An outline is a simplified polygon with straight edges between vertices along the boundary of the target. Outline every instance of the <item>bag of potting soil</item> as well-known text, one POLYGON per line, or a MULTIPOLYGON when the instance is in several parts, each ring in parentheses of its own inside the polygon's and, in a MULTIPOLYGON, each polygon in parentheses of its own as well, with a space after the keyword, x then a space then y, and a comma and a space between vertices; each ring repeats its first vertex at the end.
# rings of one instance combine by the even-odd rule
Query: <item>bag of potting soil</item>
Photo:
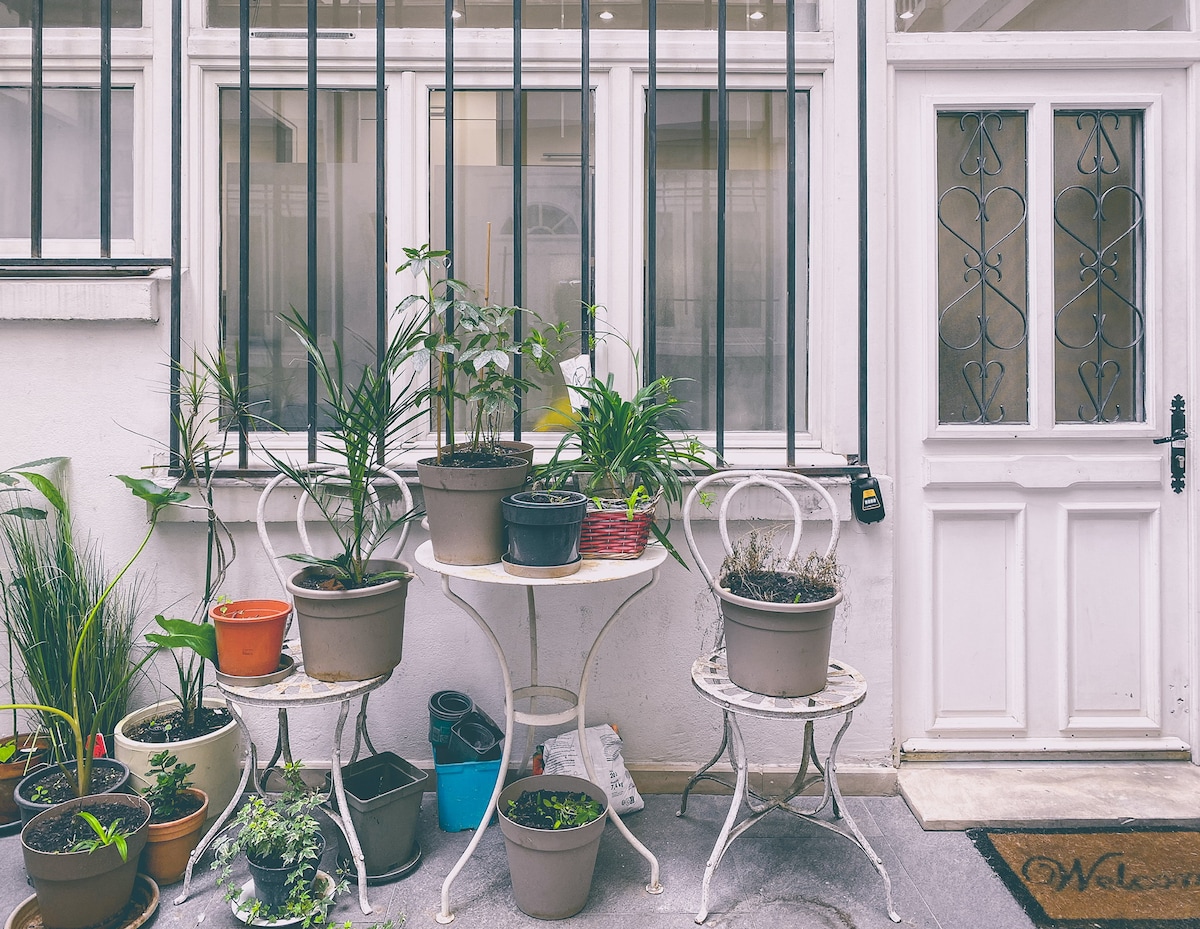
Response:
MULTIPOLYGON (((585 728, 587 746, 596 774, 596 782, 607 794, 611 806, 619 816, 643 809, 644 803, 623 760, 621 738, 611 725, 604 724, 585 728)), ((588 776, 580 750, 577 730, 573 730, 547 740, 541 747, 542 773, 572 775, 584 778, 588 776)))

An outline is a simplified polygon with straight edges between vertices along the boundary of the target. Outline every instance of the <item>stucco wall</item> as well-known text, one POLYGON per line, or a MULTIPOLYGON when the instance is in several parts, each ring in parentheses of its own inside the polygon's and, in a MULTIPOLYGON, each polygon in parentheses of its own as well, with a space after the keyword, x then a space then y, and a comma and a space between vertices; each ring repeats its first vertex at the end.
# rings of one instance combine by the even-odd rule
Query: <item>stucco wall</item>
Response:
MULTIPOLYGON (((137 321, 53 321, 0 319, 0 391, 7 414, 0 444, 0 467, 50 455, 70 455, 67 486, 79 529, 98 538, 114 564, 133 550, 145 525, 145 510, 112 475, 135 472, 159 455, 166 432, 166 350, 163 327, 137 321)), ((718 614, 698 572, 667 562, 658 586, 636 601, 601 651, 589 695, 588 720, 617 722, 625 741, 625 760, 634 765, 686 769, 708 760, 719 739, 719 712, 694 694, 688 673, 693 659, 716 640, 718 614)), ((472 622, 443 596, 438 578, 421 568, 410 588, 403 661, 391 680, 372 697, 370 719, 374 744, 417 762, 428 762, 427 699, 433 691, 449 688, 465 691, 496 718, 503 714, 499 671, 490 645, 472 622)), ((864 526, 846 519, 839 551, 846 570, 846 594, 835 625, 833 652, 866 674, 870 690, 839 755, 845 767, 888 767, 892 756, 892 522, 864 526)), ((572 687, 595 631, 634 585, 613 583, 582 601, 554 591, 540 600, 541 682, 572 687)), ((163 524, 138 566, 144 581, 145 624, 150 627, 155 612, 189 616, 203 577, 203 527, 174 517, 163 524)), ((223 489, 220 503, 237 536, 237 557, 223 592, 233 597, 282 595, 252 525, 254 488, 233 486, 223 489)), ((507 649, 517 684, 525 682, 528 655, 522 594, 464 585, 461 592, 490 618, 507 649)), ((748 724, 743 728, 755 762, 782 765, 796 758, 802 727, 748 724)), ((337 717, 332 709, 293 715, 291 740, 297 757, 327 758, 327 738, 337 717)), ((161 695, 173 669, 165 658, 138 689, 139 704, 161 695)), ((701 544, 711 551, 719 545, 711 521, 700 527, 701 544)), ((253 726, 265 736, 275 727, 271 714, 259 714, 253 726)), ((279 551, 295 551, 287 526, 279 523, 279 551)), ((828 537, 828 521, 811 528, 814 547, 828 537)), ((409 551, 426 537, 416 529, 409 551)), ((672 536, 683 549, 683 536, 677 525, 672 536)), ((516 748, 524 746, 524 731, 518 727, 516 748)), ((836 494, 845 505, 845 485, 836 494)))

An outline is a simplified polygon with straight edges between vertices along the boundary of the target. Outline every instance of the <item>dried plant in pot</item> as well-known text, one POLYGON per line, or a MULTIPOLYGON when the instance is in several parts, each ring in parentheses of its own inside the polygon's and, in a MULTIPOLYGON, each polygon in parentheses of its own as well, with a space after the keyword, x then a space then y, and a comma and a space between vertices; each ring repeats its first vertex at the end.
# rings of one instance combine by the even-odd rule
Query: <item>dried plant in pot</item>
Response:
POLYGON ((827 678, 832 628, 838 603, 842 600, 841 583, 842 572, 836 558, 836 536, 825 553, 813 552, 803 557, 781 553, 773 546, 774 531, 753 530, 734 542, 720 569, 715 590, 721 604, 729 672, 732 682, 752 692, 782 697, 804 696, 824 689, 827 678))

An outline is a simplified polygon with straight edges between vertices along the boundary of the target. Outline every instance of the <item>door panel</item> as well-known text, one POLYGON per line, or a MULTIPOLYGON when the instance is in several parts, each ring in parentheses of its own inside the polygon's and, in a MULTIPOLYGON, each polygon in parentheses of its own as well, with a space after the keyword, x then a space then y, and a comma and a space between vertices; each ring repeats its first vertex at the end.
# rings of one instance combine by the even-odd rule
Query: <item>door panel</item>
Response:
POLYGON ((1187 719, 1175 700, 1188 684, 1188 495, 1172 493, 1166 447, 1152 442, 1169 431, 1170 398, 1188 385, 1185 229, 1189 227, 1176 171, 1169 189, 1165 165, 1186 163, 1186 85, 1183 72, 1004 72, 1003 80, 985 72, 898 73, 896 315, 897 388, 890 413, 897 427, 897 731, 903 749, 995 753, 1182 750, 1188 739, 1187 719))

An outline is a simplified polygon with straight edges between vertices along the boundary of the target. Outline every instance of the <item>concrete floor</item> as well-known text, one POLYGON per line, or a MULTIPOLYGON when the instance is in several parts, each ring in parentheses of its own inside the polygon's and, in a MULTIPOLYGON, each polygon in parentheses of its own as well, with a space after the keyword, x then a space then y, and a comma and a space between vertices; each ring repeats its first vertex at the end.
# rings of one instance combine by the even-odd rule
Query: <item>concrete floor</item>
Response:
MULTIPOLYGON (((776 811, 739 838, 728 851, 713 881, 707 925, 716 929, 886 929, 893 925, 886 915, 882 880, 863 854, 844 838, 776 811)), ((961 831, 924 831, 902 797, 847 797, 847 808, 883 860, 892 880, 894 905, 906 926, 923 929, 1031 929, 1032 924, 961 831)), ((659 856, 664 893, 655 897, 644 892, 649 869, 610 823, 603 837, 591 894, 584 911, 564 923, 581 929, 659 929, 694 926, 704 866, 729 806, 727 796, 692 795, 686 817, 677 818, 678 795, 647 795, 647 809, 628 817, 629 828, 659 856)), ((418 837, 425 855, 419 870, 401 882, 369 888, 375 914, 364 917, 352 892, 339 900, 332 917, 362 927, 405 916, 410 927, 435 927, 441 884, 469 840, 470 833, 444 833, 438 829, 435 797, 428 793, 423 799, 418 837)), ((519 912, 513 899, 499 826, 492 826, 452 888, 453 925, 483 929, 545 925, 519 912)), ((215 875, 206 868, 197 872, 190 899, 180 906, 172 904, 182 885, 164 888, 154 929, 230 929, 241 926, 215 886, 215 875)), ((9 913, 32 891, 25 882, 18 836, 0 838, 0 912, 9 913)))

